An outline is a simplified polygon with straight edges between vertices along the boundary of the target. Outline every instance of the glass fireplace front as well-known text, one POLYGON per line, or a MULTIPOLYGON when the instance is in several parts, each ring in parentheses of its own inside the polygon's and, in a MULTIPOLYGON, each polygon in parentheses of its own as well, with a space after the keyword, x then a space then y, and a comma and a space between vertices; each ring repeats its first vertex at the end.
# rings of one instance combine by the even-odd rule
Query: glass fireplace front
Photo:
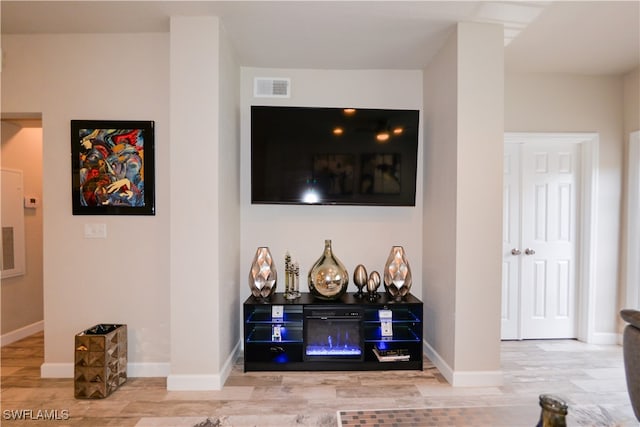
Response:
POLYGON ((347 360, 362 361, 364 356, 363 345, 363 313, 361 309, 351 307, 329 306, 314 307, 304 306, 304 337, 303 342, 304 346, 303 361, 343 361, 347 360))

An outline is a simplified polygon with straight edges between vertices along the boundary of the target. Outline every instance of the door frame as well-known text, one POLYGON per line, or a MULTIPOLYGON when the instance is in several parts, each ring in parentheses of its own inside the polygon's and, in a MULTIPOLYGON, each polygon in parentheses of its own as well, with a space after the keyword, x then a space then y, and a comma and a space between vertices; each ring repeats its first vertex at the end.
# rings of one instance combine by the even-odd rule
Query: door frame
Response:
POLYGON ((571 143, 580 144, 581 150, 580 200, 577 215, 579 219, 578 238, 579 245, 578 254, 578 269, 576 273, 576 299, 577 330, 578 340, 589 343, 598 343, 595 332, 595 281, 596 273, 595 250, 597 246, 597 213, 599 162, 599 134, 591 132, 580 133, 572 132, 565 133, 557 132, 504 132, 504 144, 512 143, 523 144, 539 141, 571 143))
POLYGON ((640 163, 635 160, 640 160, 640 130, 630 133, 629 138, 627 184, 627 225, 628 229, 626 251, 626 308, 640 309, 640 266, 634 260, 640 259, 640 221, 638 218, 640 215, 640 163))

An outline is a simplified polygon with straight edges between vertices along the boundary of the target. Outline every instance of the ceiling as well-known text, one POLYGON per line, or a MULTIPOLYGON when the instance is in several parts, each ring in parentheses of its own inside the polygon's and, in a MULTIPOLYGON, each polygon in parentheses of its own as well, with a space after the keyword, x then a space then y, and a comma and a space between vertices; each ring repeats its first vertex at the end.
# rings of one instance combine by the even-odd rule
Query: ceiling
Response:
POLYGON ((243 66, 286 68, 345 69, 423 69, 453 30, 455 22, 486 22, 503 24, 505 29, 505 65, 508 70, 530 72, 555 72, 597 75, 620 75, 640 65, 640 1, 463 1, 147 1, 19 1, 1 0, 1 34, 52 33, 168 32, 170 16, 214 15, 219 17, 243 66))

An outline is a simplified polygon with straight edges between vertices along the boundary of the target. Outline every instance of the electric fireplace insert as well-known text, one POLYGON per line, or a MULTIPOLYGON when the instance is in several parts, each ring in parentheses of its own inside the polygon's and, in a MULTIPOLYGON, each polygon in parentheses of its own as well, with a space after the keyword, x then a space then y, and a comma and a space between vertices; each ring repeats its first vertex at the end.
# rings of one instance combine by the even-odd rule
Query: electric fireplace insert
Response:
POLYGON ((345 306, 304 306, 304 316, 303 361, 362 361, 364 357, 364 341, 362 321, 364 314, 362 308, 345 306))

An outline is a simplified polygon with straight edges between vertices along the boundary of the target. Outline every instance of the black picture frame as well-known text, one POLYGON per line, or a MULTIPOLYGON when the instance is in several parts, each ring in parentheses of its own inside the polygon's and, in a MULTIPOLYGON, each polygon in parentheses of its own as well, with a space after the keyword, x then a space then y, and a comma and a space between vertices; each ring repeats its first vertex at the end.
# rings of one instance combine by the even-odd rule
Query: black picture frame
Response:
POLYGON ((117 120, 71 120, 72 195, 72 207, 73 215, 155 215, 155 155, 154 151, 155 121, 117 120))

